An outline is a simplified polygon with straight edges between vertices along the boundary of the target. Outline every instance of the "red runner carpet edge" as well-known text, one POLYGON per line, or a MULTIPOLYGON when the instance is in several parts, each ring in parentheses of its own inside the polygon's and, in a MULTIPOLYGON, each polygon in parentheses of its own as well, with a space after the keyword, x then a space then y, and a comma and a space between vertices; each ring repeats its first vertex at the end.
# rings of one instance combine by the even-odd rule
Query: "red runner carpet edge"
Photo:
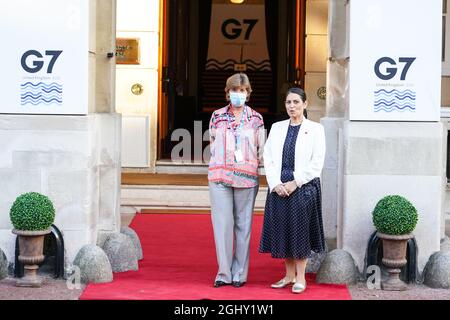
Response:
POLYGON ((302 294, 293 294, 290 287, 279 289, 271 289, 270 284, 276 282, 284 276, 284 260, 271 258, 270 254, 260 254, 258 249, 262 226, 263 216, 254 215, 251 238, 250 253, 250 266, 247 282, 241 289, 230 286, 214 288, 213 284, 217 269, 217 265, 211 219, 209 214, 137 214, 129 226, 137 232, 142 245, 144 258, 139 263, 139 270, 113 274, 114 282, 102 284, 89 284, 80 297, 81 300, 199 300, 203 299, 220 300, 350 300, 351 296, 346 285, 322 284, 315 284, 315 274, 307 274, 307 288, 302 294))

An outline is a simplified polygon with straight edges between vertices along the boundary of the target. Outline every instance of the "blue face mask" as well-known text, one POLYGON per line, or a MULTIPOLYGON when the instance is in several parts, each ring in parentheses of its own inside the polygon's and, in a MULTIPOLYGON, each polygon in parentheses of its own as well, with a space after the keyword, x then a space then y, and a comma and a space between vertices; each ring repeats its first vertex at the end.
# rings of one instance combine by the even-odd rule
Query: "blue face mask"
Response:
POLYGON ((234 92, 230 92, 230 98, 231 104, 235 107, 241 107, 245 104, 247 96, 247 94, 246 93, 234 92))

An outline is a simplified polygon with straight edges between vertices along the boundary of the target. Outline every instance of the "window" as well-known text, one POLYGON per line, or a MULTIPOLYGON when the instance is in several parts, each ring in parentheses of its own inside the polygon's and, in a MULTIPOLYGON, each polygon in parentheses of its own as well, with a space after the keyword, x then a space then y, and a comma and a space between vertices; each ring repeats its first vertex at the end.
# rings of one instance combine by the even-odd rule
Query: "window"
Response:
POLYGON ((442 29, 442 67, 442 75, 446 76, 450 76, 450 0, 443 0, 443 13, 442 20, 443 18, 442 29))

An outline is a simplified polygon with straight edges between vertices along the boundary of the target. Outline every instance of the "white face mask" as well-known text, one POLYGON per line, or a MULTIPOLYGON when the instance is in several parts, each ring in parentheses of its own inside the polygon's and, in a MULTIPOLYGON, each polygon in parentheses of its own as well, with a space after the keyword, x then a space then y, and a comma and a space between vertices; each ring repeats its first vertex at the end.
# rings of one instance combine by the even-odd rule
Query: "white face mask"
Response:
POLYGON ((235 92, 230 91, 230 96, 231 104, 235 107, 241 107, 245 104, 247 96, 247 93, 235 92))

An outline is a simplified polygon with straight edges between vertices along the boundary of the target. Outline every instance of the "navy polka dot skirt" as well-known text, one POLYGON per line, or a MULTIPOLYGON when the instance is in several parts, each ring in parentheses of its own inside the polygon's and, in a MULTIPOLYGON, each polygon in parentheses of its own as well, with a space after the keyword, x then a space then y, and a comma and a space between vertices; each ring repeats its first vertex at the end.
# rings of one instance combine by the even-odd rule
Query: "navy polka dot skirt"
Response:
MULTIPOLYGON (((320 179, 316 178, 298 188, 288 197, 281 197, 275 192, 268 192, 265 209, 263 227, 259 250, 262 253, 271 253, 272 258, 289 258, 300 259, 309 258, 312 252, 320 253, 325 251, 325 242, 322 219, 321 206, 321 192, 320 179)), ((300 126, 290 126, 286 138, 283 149, 283 156, 281 180, 283 183, 294 180, 293 174, 295 161, 295 146, 300 126)))

